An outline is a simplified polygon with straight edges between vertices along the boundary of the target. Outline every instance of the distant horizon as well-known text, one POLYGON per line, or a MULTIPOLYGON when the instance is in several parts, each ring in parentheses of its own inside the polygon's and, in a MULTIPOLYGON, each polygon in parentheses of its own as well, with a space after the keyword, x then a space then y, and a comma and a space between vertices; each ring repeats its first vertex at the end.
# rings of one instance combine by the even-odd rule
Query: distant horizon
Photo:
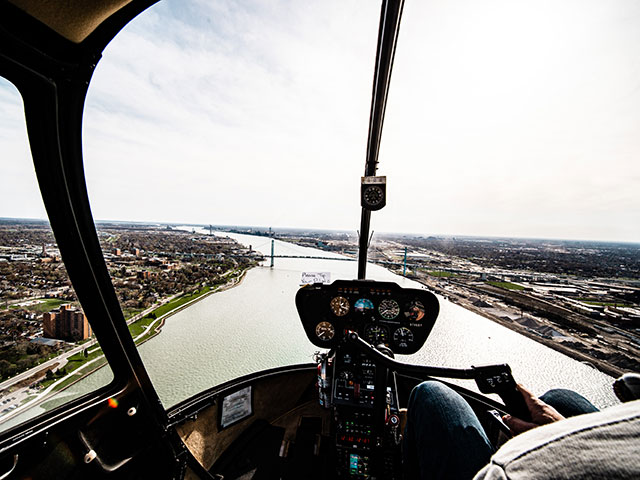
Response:
MULTIPOLYGON (((94 219, 95 225, 113 223, 135 225, 153 225, 199 227, 205 228, 209 226, 224 228, 251 229, 268 231, 270 227, 274 231, 300 231, 342 233, 357 235, 357 229, 330 229, 318 227, 287 227, 256 225, 203 223, 187 222, 176 222, 137 220, 94 219)), ((531 237, 478 235, 470 234, 453 234, 414 232, 394 232, 373 230, 374 238, 376 233, 382 235, 443 238, 459 238, 474 239, 531 241, 540 242, 566 242, 631 245, 640 247, 640 241, 610 240, 600 240, 594 239, 531 237)), ((42 218, 14 217, 0 217, 0 222, 7 221, 25 221, 40 222, 49 224, 49 220, 42 218)))
MULTIPOLYGON (((91 210, 95 218, 153 218, 165 223, 207 224, 209 217, 224 225, 314 225, 319 229, 356 230, 360 224, 360 182, 366 157, 380 11, 378 2, 331 0, 320 2, 183 2, 163 0, 134 19, 106 47, 89 84, 82 120, 82 160, 91 210)), ((637 3, 601 0, 499 1, 491 8, 471 0, 455 2, 406 2, 398 39, 378 159, 378 174, 388 177, 386 208, 373 214, 372 230, 383 232, 458 232, 457 237, 562 239, 635 244, 640 242, 640 86, 637 66, 640 50, 637 3)), ((13 85, 0 79, 0 196, 1 214, 30 218, 46 216, 31 157, 21 95, 13 85)))

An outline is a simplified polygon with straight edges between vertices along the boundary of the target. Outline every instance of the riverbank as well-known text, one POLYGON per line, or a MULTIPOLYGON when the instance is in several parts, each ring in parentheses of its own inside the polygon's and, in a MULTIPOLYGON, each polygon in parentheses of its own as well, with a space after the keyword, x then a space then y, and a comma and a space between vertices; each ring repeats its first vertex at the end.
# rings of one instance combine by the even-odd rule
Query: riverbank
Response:
POLYGON ((180 311, 190 306, 196 302, 200 301, 212 294, 222 292, 241 284, 244 279, 249 268, 245 268, 238 271, 236 275, 231 277, 226 283, 218 286, 213 289, 208 289, 204 292, 205 287, 191 296, 184 301, 182 301, 170 308, 170 310, 158 317, 148 326, 143 333, 133 338, 137 346, 151 339, 161 332, 167 318, 171 317, 180 311))
POLYGON ((443 286, 439 280, 427 278, 416 278, 415 280, 427 286, 435 292, 443 296, 453 303, 533 340, 578 361, 613 377, 618 377, 627 371, 589 353, 593 350, 592 343, 597 345, 598 339, 587 338, 577 335, 549 322, 545 319, 522 313, 522 311, 494 301, 490 303, 479 299, 471 291, 462 291, 460 285, 454 288, 450 285, 443 286), (552 331, 553 335, 547 333, 552 331))
MULTIPOLYGON (((227 280, 224 284, 213 286, 205 286, 190 294, 178 294, 156 307, 146 311, 144 315, 131 322, 131 318, 127 323, 135 343, 137 347, 159 334, 167 319, 197 302, 215 293, 225 291, 241 284, 245 277, 249 267, 231 270, 226 274, 227 280)), ((0 424, 5 422, 28 410, 54 398, 55 394, 62 392, 106 365, 107 363, 101 348, 97 347, 88 352, 89 345, 85 352, 79 352, 60 363, 59 367, 73 365, 73 370, 61 377, 48 379, 41 383, 41 390, 35 394, 32 388, 24 387, 25 392, 20 404, 0 417, 0 424)), ((15 386, 9 393, 14 394, 15 386)))

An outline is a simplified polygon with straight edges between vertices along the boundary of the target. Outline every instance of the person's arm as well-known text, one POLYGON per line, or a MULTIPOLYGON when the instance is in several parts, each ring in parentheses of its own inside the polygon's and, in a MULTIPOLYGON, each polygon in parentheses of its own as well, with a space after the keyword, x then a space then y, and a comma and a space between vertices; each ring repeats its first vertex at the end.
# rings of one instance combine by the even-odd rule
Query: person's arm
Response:
POLYGON ((519 418, 508 415, 503 416, 503 420, 514 433, 518 434, 541 425, 552 423, 565 418, 552 407, 538 398, 531 392, 518 383, 517 387, 523 397, 531 415, 531 421, 525 421, 519 418))

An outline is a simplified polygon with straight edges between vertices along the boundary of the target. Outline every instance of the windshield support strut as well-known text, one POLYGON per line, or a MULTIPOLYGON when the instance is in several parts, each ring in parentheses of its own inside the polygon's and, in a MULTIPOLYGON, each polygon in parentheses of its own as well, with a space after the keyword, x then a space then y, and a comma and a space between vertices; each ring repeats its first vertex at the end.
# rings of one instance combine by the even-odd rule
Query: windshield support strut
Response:
MULTIPOLYGON (((366 158, 365 176, 375 176, 377 168, 379 149, 383 125, 389 86, 393 64, 404 0, 383 0, 382 4, 374 75, 366 158)), ((358 272, 358 279, 365 279, 371 214, 371 210, 362 207, 359 243, 358 272)))

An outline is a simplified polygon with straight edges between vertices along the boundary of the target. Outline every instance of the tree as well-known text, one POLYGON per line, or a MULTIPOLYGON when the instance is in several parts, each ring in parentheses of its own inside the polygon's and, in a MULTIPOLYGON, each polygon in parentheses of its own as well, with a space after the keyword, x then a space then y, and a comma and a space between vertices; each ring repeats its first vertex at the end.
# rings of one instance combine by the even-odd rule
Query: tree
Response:
POLYGON ((3 377, 8 376, 8 371, 11 364, 10 362, 4 359, 0 359, 0 377, 3 377))

